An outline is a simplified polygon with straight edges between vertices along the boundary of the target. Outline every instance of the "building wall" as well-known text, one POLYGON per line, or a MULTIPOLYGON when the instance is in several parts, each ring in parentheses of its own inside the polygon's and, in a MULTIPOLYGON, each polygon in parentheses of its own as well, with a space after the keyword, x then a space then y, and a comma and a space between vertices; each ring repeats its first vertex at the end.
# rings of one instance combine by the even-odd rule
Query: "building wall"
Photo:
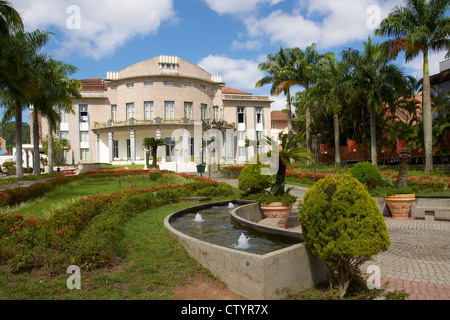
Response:
MULTIPOLYGON (((256 139, 255 114, 256 107, 263 111, 263 125, 257 130, 264 130, 264 135, 269 135, 271 127, 270 107, 271 102, 267 96, 236 96, 232 99, 221 91, 224 84, 219 76, 213 76, 201 68, 179 58, 173 57, 158 57, 133 65, 119 72, 107 72, 106 79, 90 79, 90 83, 99 80, 100 85, 94 88, 86 86, 81 92, 83 99, 73 101, 74 114, 64 116, 56 136, 69 138, 72 147, 66 159, 67 163, 110 163, 111 153, 110 143, 117 141, 119 154, 112 161, 122 161, 130 159, 127 140, 134 141, 134 159, 141 164, 145 158, 145 152, 142 147, 142 140, 147 137, 172 138, 177 135, 175 148, 179 151, 172 156, 189 163, 194 156, 197 163, 201 160, 201 153, 192 154, 190 138, 195 138, 193 143, 196 149, 201 147, 201 140, 194 123, 201 124, 202 117, 201 106, 206 105, 208 109, 208 116, 212 119, 212 107, 218 107, 218 120, 237 125, 237 107, 245 107, 247 117, 246 118, 245 138, 256 139), (164 107, 166 101, 173 101, 174 105, 173 121, 164 121, 165 117, 164 107), (144 113, 144 102, 153 101, 153 121, 146 120, 144 113), (193 116, 188 123, 183 123, 186 102, 192 103, 193 116), (130 124, 127 114, 127 104, 134 104, 134 124, 130 124), (87 123, 81 123, 81 110, 87 105, 88 114, 87 123), (166 61, 177 62, 176 68, 163 68, 166 61), (163 119, 163 124, 157 125, 154 120, 157 116, 163 119), (112 105, 116 106, 116 118, 112 119, 112 105), (84 156, 81 149, 90 149, 84 156), (101 83, 105 83, 106 92, 101 83)), ((230 160, 235 157, 237 136, 235 130, 228 130, 228 137, 224 138, 226 146, 216 152, 230 160)), ((158 152, 158 156, 164 163, 166 159, 166 147, 161 147, 158 152)), ((46 121, 41 121, 43 137, 47 136, 48 130, 46 121)), ((247 161, 253 155, 250 150, 242 160, 247 161)))

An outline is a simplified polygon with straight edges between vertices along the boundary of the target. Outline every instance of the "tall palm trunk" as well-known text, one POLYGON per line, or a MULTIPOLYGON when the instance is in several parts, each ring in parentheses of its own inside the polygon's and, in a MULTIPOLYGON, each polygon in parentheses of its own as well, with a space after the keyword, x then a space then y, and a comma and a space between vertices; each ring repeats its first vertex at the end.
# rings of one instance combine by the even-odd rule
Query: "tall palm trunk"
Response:
POLYGON ((15 123, 16 145, 16 177, 18 178, 22 178, 23 176, 23 160, 22 149, 23 151, 22 144, 22 104, 20 99, 16 101, 15 116, 15 123))
POLYGON ((424 59, 423 74, 424 72, 423 81, 423 110, 422 114, 423 120, 424 138, 425 166, 425 171, 430 173, 433 169, 433 160, 432 137, 432 117, 431 94, 431 87, 430 83, 429 70, 428 55, 427 50, 424 50, 424 59))
POLYGON ((288 89, 286 93, 287 101, 287 111, 288 129, 288 133, 289 137, 292 137, 293 135, 292 115, 291 106, 291 101, 290 90, 288 89))
POLYGON ((376 136, 376 115, 375 111, 371 110, 370 113, 370 122, 371 142, 371 160, 373 165, 376 166, 377 166, 377 155, 376 136))
POLYGON ((48 120, 48 129, 49 127, 48 134, 48 144, 47 148, 48 160, 49 173, 53 173, 53 129, 50 120, 48 120))
POLYGON ((306 141, 307 149, 310 150, 311 150, 311 136, 310 132, 311 118, 311 112, 309 107, 307 107, 306 110, 306 141))
POLYGON ((339 120, 339 116, 337 112, 335 112, 333 116, 334 120, 334 125, 335 153, 335 164, 336 166, 340 166, 341 159, 340 152, 340 137, 339 120))
POLYGON ((35 107, 33 113, 33 146, 34 144, 33 152, 34 155, 33 160, 33 174, 36 175, 40 175, 40 163, 39 142, 39 114, 35 107))

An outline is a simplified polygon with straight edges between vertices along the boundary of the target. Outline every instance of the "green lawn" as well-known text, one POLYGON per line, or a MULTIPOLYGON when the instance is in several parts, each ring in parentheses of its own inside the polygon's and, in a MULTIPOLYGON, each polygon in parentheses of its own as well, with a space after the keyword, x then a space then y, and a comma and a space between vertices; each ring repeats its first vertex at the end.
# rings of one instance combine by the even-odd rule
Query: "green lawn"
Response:
MULTIPOLYGON (((69 290, 65 284, 70 275, 64 272, 56 275, 51 275, 44 269, 18 274, 11 274, 0 266, 0 300, 47 300, 51 299, 78 300, 120 300, 124 299, 137 300, 150 299, 154 300, 161 299, 168 300, 173 298, 175 287, 183 285, 196 274, 209 274, 207 270, 201 267, 170 234, 164 226, 163 222, 166 216, 180 209, 192 206, 191 203, 182 202, 142 212, 127 220, 121 227, 119 239, 116 245, 117 255, 114 259, 114 264, 108 267, 91 271, 81 271, 81 290, 69 290)), ((151 181, 147 176, 122 177, 120 186, 118 178, 96 179, 90 178, 76 181, 67 185, 57 188, 38 200, 31 201, 18 208, 17 212, 29 214, 33 213, 35 217, 44 218, 48 213, 50 207, 64 204, 72 199, 91 194, 106 193, 125 190, 132 187, 144 187, 163 183, 151 181)), ((212 201, 229 200, 239 198, 240 191, 234 188, 234 196, 213 199, 212 201)), ((166 182, 171 182, 175 178, 168 177, 166 182)))

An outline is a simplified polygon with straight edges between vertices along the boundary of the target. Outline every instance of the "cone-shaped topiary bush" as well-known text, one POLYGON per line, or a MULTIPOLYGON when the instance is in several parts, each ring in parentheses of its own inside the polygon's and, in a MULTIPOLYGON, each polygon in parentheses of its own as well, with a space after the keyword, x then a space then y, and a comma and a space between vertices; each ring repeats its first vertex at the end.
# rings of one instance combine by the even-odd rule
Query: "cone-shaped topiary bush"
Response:
POLYGON ((337 271, 337 279, 341 296, 345 295, 349 284, 353 276, 358 273, 360 265, 383 250, 387 250, 390 244, 387 228, 382 215, 375 202, 366 189, 358 180, 347 174, 332 176, 320 180, 305 193, 303 204, 299 211, 299 219, 304 237, 312 253, 327 264, 330 274, 330 286, 337 271))
POLYGON ((246 193, 251 194, 258 193, 267 188, 271 187, 272 183, 272 176, 268 175, 261 174, 261 168, 267 167, 259 163, 255 164, 246 164, 242 170, 239 176, 238 181, 238 188, 246 193))

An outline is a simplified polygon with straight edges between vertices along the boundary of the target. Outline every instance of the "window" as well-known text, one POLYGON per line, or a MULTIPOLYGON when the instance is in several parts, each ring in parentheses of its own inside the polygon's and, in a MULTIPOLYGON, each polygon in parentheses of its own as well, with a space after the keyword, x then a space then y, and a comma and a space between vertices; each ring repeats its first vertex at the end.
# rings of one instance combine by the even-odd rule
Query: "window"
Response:
POLYGON ((184 82, 183 85, 183 87, 188 88, 192 88, 193 87, 192 82, 184 82))
POLYGON ((59 107, 58 106, 58 111, 60 118, 60 123, 68 123, 69 121, 69 113, 65 111, 59 107))
POLYGON ((81 131, 80 134, 80 142, 89 142, 89 132, 87 131, 81 131))
POLYGON ((127 139, 127 158, 130 159, 131 157, 131 140, 129 139, 127 139))
POLYGON ((110 89, 113 91, 117 90, 117 85, 113 84, 111 84, 110 89))
POLYGON ((174 81, 164 81, 164 86, 174 86, 174 81))
POLYGON ((154 85, 153 81, 144 81, 144 87, 150 87, 154 85))
POLYGON ((164 111, 165 119, 168 120, 174 120, 175 118, 174 101, 165 101, 164 104, 164 111))
POLYGON ((88 160, 89 158, 89 149, 80 149, 80 160, 88 160))
POLYGON ((274 121, 271 122, 271 127, 272 129, 276 129, 276 122, 274 121))
POLYGON ((237 122, 243 124, 245 123, 245 107, 238 107, 237 110, 237 122))
POLYGON ((214 120, 218 121, 219 119, 219 107, 217 106, 213 106, 212 109, 212 114, 213 120, 214 120))
POLYGON ((255 108, 256 118, 256 123, 259 124, 263 124, 263 108, 261 107, 257 107, 255 108))
POLYGON ((127 83, 126 86, 127 89, 131 89, 134 88, 134 83, 127 83))
POLYGON ((117 105, 111 105, 111 120, 115 122, 117 121, 117 105))
POLYGON ((80 123, 87 123, 89 121, 88 116, 88 105, 80 105, 79 108, 80 123))
POLYGON ((127 103, 126 106, 126 120, 128 120, 132 118, 134 118, 134 103, 127 103))
POLYGON ((65 139, 70 140, 69 137, 69 132, 67 131, 60 131, 60 139, 65 139))
POLYGON ((192 120, 193 118, 193 103, 191 102, 185 102, 184 107, 184 116, 187 118, 192 120))
POLYGON ((166 138, 166 162, 170 162, 175 161, 174 152, 175 143, 175 139, 173 138, 166 138))
POLYGON ((144 102, 144 119, 147 120, 153 120, 154 116, 154 105, 153 101, 148 101, 144 102))
POLYGON ((119 157, 119 145, 118 140, 113 140, 113 157, 114 159, 118 159, 119 157))
POLYGON ((207 90, 207 86, 205 85, 200 85, 200 89, 206 91, 207 90))
POLYGON ((206 104, 201 104, 201 120, 207 120, 208 118, 208 109, 206 104))

